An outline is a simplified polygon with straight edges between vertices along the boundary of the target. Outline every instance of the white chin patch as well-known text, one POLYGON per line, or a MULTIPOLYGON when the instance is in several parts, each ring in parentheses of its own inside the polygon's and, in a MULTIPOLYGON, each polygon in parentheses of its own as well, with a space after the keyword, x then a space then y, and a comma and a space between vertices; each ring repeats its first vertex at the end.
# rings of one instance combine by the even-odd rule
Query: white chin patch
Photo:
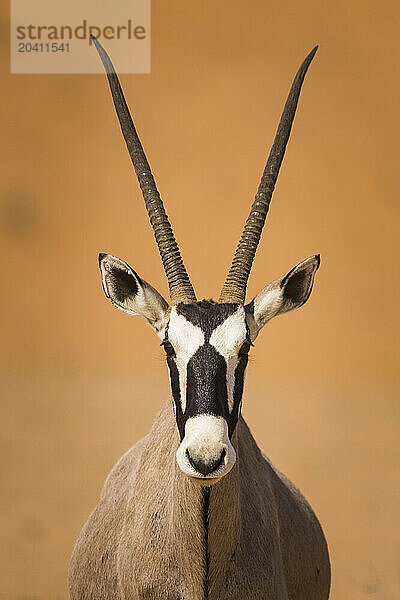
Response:
POLYGON ((185 435, 176 453, 177 463, 183 473, 196 479, 204 485, 212 485, 231 470, 236 461, 236 454, 228 436, 228 426, 225 418, 208 415, 198 415, 187 420, 185 427, 185 435), (206 471, 215 464, 215 468, 208 472, 206 471))

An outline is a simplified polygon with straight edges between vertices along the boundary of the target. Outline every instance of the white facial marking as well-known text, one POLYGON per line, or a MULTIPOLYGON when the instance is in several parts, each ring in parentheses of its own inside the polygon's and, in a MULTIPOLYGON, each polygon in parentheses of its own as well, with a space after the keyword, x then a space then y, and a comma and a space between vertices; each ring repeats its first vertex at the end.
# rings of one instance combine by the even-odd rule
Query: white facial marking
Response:
POLYGON ((236 461, 236 454, 228 436, 228 426, 224 418, 210 415, 198 415, 188 419, 185 426, 185 435, 176 453, 177 463, 184 474, 203 480, 207 481, 207 485, 210 485, 210 480, 218 480, 232 469, 236 461), (206 463, 218 460, 225 449, 225 456, 220 466, 216 470, 205 477, 200 473, 196 471, 188 459, 187 452, 188 451, 192 459, 206 463))
POLYGON ((235 380, 235 373, 238 363, 238 352, 246 339, 247 333, 244 307, 240 306, 235 313, 231 315, 220 325, 212 332, 210 339, 210 344, 225 358, 227 365, 227 383, 228 403, 229 411, 232 412, 234 401, 233 396, 235 380))
POLYGON ((177 313, 176 307, 172 307, 168 329, 168 339, 174 348, 176 355, 175 361, 179 374, 179 380, 181 396, 181 401, 182 413, 186 408, 186 394, 187 372, 187 366, 190 359, 205 341, 204 334, 201 328, 189 322, 184 316, 177 313))

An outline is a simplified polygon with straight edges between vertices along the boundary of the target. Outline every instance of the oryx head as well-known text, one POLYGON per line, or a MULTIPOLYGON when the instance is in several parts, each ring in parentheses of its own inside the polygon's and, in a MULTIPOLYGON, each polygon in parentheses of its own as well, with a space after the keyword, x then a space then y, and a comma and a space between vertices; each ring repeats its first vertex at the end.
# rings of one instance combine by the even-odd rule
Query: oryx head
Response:
POLYGON ((126 143, 137 175, 169 284, 170 296, 169 303, 125 262, 109 254, 100 254, 99 260, 105 294, 116 307, 127 313, 144 317, 160 338, 169 368, 173 402, 180 439, 180 444, 176 454, 178 464, 182 472, 209 486, 229 472, 237 459, 231 440, 240 414, 245 372, 249 351, 261 328, 273 317, 302 306, 309 297, 320 261, 319 254, 304 260, 285 275, 269 284, 249 303, 245 303, 246 286, 292 125, 302 84, 307 70, 317 48, 307 56, 296 75, 289 93, 274 142, 253 204, 218 302, 197 300, 148 163, 129 112, 119 81, 109 57, 98 41, 93 39, 106 70, 115 106, 126 143))

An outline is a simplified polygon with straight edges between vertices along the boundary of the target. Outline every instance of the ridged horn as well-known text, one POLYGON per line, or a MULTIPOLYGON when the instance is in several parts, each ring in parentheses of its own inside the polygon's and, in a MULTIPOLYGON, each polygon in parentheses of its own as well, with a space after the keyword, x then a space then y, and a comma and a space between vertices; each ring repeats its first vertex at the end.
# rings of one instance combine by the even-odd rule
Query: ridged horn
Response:
POLYGON ((105 69, 118 118, 128 151, 136 173, 159 250, 164 268, 168 281, 170 292, 171 304, 196 302, 196 296, 185 267, 167 215, 148 162, 136 130, 117 75, 109 56, 97 39, 91 36, 105 69))
POLYGON ((239 303, 244 304, 248 279, 261 234, 269 208, 270 203, 291 130, 303 81, 308 68, 318 48, 317 45, 302 63, 294 79, 282 114, 274 141, 262 176, 261 181, 233 259, 231 267, 221 292, 219 303, 239 303))

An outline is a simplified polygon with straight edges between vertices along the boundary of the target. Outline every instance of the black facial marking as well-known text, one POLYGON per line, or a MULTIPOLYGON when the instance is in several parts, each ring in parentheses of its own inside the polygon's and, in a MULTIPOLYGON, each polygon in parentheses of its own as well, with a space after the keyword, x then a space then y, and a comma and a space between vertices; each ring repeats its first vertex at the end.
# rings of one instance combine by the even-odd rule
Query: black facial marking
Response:
POLYGON ((181 441, 183 440, 184 436, 185 421, 182 410, 181 401, 181 397, 179 377, 179 372, 175 362, 175 351, 171 352, 168 346, 172 346, 168 340, 168 336, 169 322, 168 322, 165 329, 164 339, 161 344, 164 348, 168 348, 166 351, 167 364, 169 369, 172 395, 175 407, 176 420, 181 441))
POLYGON ((243 393, 244 385, 244 376, 246 368, 248 361, 248 353, 244 353, 239 355, 239 362, 236 368, 235 374, 233 396, 233 406, 228 423, 229 432, 229 436, 231 436, 236 426, 239 416, 240 409, 240 405, 243 393))
POLYGON ((246 339, 244 343, 242 345, 239 351, 238 355, 239 357, 243 357, 243 356, 247 357, 251 346, 253 346, 252 341, 251 343, 250 339, 246 339))
POLYGON ((185 417, 187 418, 202 414, 208 414, 216 416, 222 416, 227 420, 229 416, 227 404, 226 361, 209 343, 204 343, 190 359, 187 368, 187 384, 185 417))
POLYGON ((180 436, 181 442, 184 437, 185 420, 183 414, 181 404, 181 399, 179 379, 179 373, 173 356, 167 356, 167 362, 170 374, 171 388, 173 399, 175 404, 176 418, 178 429, 180 436))
POLYGON ((177 313, 182 315, 191 323, 201 328, 204 333, 206 342, 209 341, 212 331, 226 320, 226 318, 235 313, 239 306, 239 304, 227 303, 219 304, 207 300, 203 300, 199 302, 191 304, 179 304, 177 307, 177 313))

